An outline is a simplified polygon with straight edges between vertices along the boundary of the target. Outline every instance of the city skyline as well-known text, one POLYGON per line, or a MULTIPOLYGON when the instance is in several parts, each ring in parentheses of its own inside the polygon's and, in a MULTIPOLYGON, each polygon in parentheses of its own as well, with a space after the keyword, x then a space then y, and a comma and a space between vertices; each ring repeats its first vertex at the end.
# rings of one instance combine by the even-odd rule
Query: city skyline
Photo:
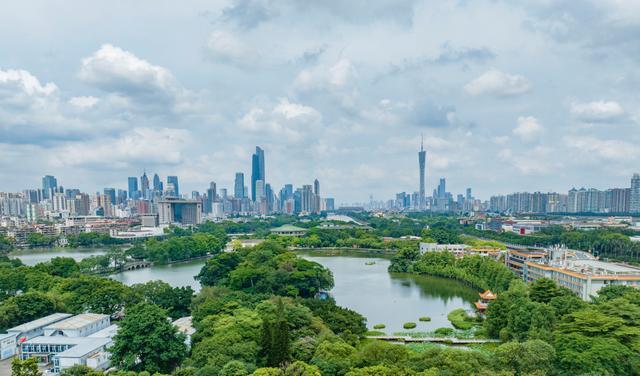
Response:
POLYGON ((2 134, 0 162, 1 190, 16 191, 51 173, 71 186, 89 190, 120 184, 120 177, 138 175, 140 169, 181 176, 181 191, 202 190, 212 180, 231 188, 236 170, 251 176, 244 157, 258 144, 271 153, 269 179, 274 185, 318 179, 341 202, 365 201, 369 195, 383 199, 400 190, 416 191, 415 155, 421 132, 428 152, 426 194, 444 177, 455 192, 472 185, 478 197, 524 190, 562 191, 570 185, 601 188, 623 185, 640 167, 637 84, 637 8, 632 1, 512 3, 494 1, 428 3, 414 0, 371 4, 323 2, 306 11, 285 2, 228 1, 213 4, 192 2, 157 7, 149 1, 112 8, 111 3, 69 1, 41 12, 32 12, 33 2, 10 3, 0 17, 0 23, 10 31, 0 34, 0 130, 2 134), (114 23, 93 22, 107 14, 112 15, 114 23))

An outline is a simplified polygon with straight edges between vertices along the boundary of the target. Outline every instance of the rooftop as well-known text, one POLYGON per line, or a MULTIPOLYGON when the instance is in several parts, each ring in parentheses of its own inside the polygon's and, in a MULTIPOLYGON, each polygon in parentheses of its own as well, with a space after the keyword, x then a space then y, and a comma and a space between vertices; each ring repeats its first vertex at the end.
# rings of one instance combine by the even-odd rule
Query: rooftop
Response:
POLYGON ((18 332, 23 333, 31 331, 40 327, 44 327, 72 316, 72 314, 64 313, 56 313, 49 315, 33 321, 25 323, 7 330, 9 332, 18 332))
POLYGON ((186 316, 188 317, 183 317, 176 320, 172 324, 179 328, 177 329, 181 332, 186 334, 190 336, 191 335, 195 333, 195 329, 192 324, 192 317, 190 316, 186 316))
POLYGON ((292 225, 286 224, 285 225, 271 229, 272 232, 305 232, 308 230, 305 228, 303 228, 292 225))
POLYGON ((83 356, 111 343, 113 341, 109 338, 98 338, 82 337, 83 341, 71 348, 58 354, 58 357, 78 358, 83 356))
POLYGON ((112 325, 92 334, 86 337, 91 338, 112 338, 116 335, 119 328, 117 324, 112 324, 112 325))
POLYGON ((59 322, 56 322, 52 324, 47 326, 46 329, 78 329, 95 322, 109 317, 108 315, 91 313, 84 313, 71 317, 59 322))

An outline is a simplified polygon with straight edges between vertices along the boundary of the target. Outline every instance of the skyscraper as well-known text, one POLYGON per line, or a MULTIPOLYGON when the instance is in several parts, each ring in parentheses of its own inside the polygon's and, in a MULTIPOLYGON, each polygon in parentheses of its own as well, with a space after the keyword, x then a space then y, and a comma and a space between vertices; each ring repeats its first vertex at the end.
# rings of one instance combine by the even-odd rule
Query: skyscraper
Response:
POLYGON ((138 183, 137 178, 135 177, 128 177, 128 186, 129 198, 134 199, 135 199, 139 198, 138 183))
POLYGON ((207 197, 205 202, 204 213, 208 213, 212 212, 213 204, 216 200, 217 194, 217 187, 215 182, 210 182, 209 188, 207 190, 207 197))
POLYGON ((640 213, 640 174, 637 173, 632 176, 631 182, 629 211, 632 213, 640 213))
POLYGON ((241 198, 245 197, 244 186, 244 174, 241 172, 236 172, 235 176, 234 189, 234 197, 237 198, 241 198))
POLYGON ((177 176, 167 176, 167 183, 173 185, 173 192, 176 197, 180 197, 179 185, 177 176))
POLYGON ((470 188, 466 188, 466 200, 471 200, 472 198, 472 189, 470 188))
POLYGON ((145 196, 146 195, 148 190, 149 190, 149 180, 146 174, 146 170, 141 177, 140 180, 140 189, 141 191, 143 196, 145 196))
POLYGON ((116 203, 116 192, 115 188, 104 188, 104 195, 108 198, 111 205, 115 205, 116 203))
POLYGON ((438 198, 442 198, 446 196, 446 182, 445 178, 440 178, 439 184, 437 188, 437 194, 438 198))
POLYGON ((420 202, 419 205, 420 209, 425 209, 425 179, 426 157, 426 152, 423 147, 423 140, 421 137, 421 147, 419 153, 419 175, 420 183, 419 198, 420 202))
POLYGON ((162 192, 163 190, 163 184, 160 178, 156 172, 153 177, 153 190, 158 192, 162 192))
POLYGON ((264 150, 257 146, 256 147, 256 152, 252 156, 252 173, 251 178, 252 200, 256 202, 256 182, 261 179, 264 185, 265 182, 265 171, 264 150))
POLYGON ((42 182, 43 196, 45 198, 52 198, 52 196, 51 191, 57 189, 57 180, 54 176, 48 175, 47 175, 42 178, 42 182))

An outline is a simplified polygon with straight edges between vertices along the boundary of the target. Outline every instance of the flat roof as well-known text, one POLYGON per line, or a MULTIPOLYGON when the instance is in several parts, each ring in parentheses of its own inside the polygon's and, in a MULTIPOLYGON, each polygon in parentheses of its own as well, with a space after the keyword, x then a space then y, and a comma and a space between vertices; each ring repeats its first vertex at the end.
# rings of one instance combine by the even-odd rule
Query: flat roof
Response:
POLYGON ((119 328, 117 324, 113 324, 103 329, 88 336, 86 337, 91 338, 113 338, 117 332, 119 328))
POLYGON ((22 333, 31 331, 40 327, 43 327, 73 316, 72 314, 64 313, 56 313, 49 315, 33 321, 25 323, 7 330, 9 332, 20 332, 22 333))
POLYGON ((107 345, 113 341, 109 338, 95 338, 83 337, 84 341, 67 350, 57 354, 58 357, 75 358, 79 358, 100 348, 107 345))
POLYGON ((45 329, 76 329, 85 327, 85 326, 95 322, 110 317, 108 315, 91 313, 83 313, 52 324, 47 326, 45 329))
POLYGON ((640 268, 634 267, 628 265, 613 263, 606 262, 597 260, 581 259, 572 262, 574 268, 577 267, 584 266, 596 269, 601 269, 609 272, 618 273, 635 273, 640 274, 640 268))
POLYGON ((22 343, 24 344, 43 344, 64 345, 76 345, 83 342, 87 340, 87 337, 78 337, 56 336, 40 336, 33 338, 22 343))

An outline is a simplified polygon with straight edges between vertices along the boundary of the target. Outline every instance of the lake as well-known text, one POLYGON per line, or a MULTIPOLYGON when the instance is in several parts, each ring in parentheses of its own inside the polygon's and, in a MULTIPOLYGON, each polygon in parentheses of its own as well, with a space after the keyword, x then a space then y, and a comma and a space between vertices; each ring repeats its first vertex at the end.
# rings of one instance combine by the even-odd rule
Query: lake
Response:
MULTIPOLYGON (((376 324, 386 324, 384 331, 388 334, 401 331, 405 331, 402 327, 405 322, 416 322, 418 327, 411 331, 429 331, 441 327, 452 327, 446 316, 453 309, 461 308, 470 309, 473 302, 478 299, 477 291, 457 281, 442 278, 398 273, 388 273, 389 259, 379 255, 368 255, 355 252, 343 252, 309 251, 297 253, 302 257, 319 263, 331 270, 334 276, 335 286, 330 292, 339 305, 356 311, 367 317, 369 329, 376 324), (431 317, 431 322, 421 322, 417 319, 422 316, 431 317)), ((172 265, 159 265, 148 268, 118 273, 110 277, 128 285, 156 280, 162 280, 173 286, 190 286, 196 291, 200 291, 200 284, 192 278, 199 272, 205 261, 201 259, 172 265)), ((86 249, 25 250, 12 253, 11 256, 20 258, 25 264, 30 265, 46 261, 54 257, 71 257, 78 260, 94 255, 104 254, 107 250, 94 248, 86 249)))

